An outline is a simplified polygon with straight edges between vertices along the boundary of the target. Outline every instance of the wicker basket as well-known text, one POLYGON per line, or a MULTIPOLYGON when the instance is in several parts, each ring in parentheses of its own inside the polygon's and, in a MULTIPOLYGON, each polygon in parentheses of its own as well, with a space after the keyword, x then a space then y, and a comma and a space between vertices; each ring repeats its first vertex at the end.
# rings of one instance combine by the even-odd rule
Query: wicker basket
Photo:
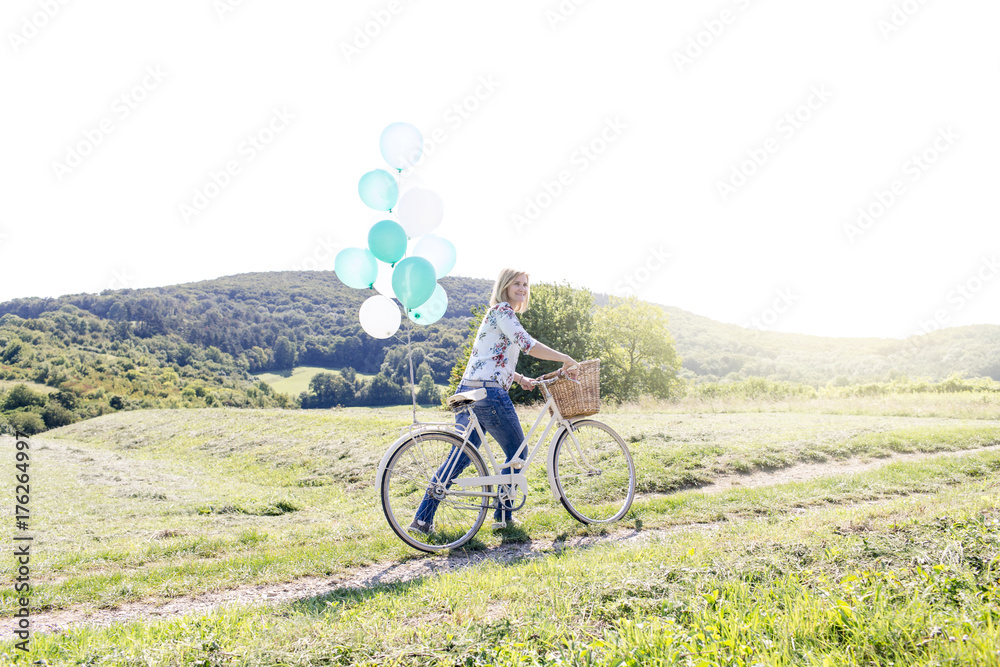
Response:
MULTIPOLYGON (((548 387, 563 418, 568 418, 592 415, 598 413, 600 408, 599 390, 600 370, 600 358, 580 362, 578 375, 576 383, 567 377, 561 378, 548 387)), ((550 379, 556 377, 559 371, 540 376, 544 379, 550 379)))

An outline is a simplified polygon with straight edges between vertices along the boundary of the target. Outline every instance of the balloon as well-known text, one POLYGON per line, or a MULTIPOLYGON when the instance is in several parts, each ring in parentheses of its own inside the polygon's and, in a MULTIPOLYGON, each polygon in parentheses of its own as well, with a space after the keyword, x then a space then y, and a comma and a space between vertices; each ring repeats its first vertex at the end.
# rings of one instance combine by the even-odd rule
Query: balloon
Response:
POLYGON ((377 278, 378 267, 375 258, 369 250, 358 248, 346 248, 338 253, 335 259, 335 273, 342 282, 350 287, 362 289, 371 287, 377 278))
POLYGON ((358 187, 359 194, 363 202, 371 208, 382 211, 390 210, 395 206, 399 198, 398 184, 392 174, 384 170, 376 169, 365 174, 361 177, 358 187))
POLYGON ((397 298, 392 288, 392 280, 393 268, 388 264, 384 262, 378 261, 378 275, 373 287, 377 292, 391 299, 397 298))
POLYGON ((383 339, 391 336, 398 331, 401 321, 401 316, 399 308, 394 302, 382 295, 375 295, 368 298, 361 306, 359 312, 359 319, 363 329, 374 338, 383 339))
POLYGON ((400 200, 397 213, 400 222, 409 237, 414 238, 431 232, 439 225, 443 217, 443 203, 439 195, 432 191, 427 189, 415 187, 407 191, 400 200))
POLYGON ((380 137, 380 150, 387 163, 399 171, 411 167, 419 161, 423 151, 423 137, 417 128, 407 123, 397 122, 389 125, 384 129, 380 137))
POLYGON ((431 324, 439 320, 447 312, 448 302, 447 294, 442 286, 438 283, 431 297, 422 305, 407 312, 407 317, 412 321, 418 324, 425 325, 431 324))
POLYGON ((436 281, 436 277, 433 266, 429 261, 422 257, 415 257, 411 256, 400 261, 394 269, 392 279, 392 287, 397 297, 406 309, 412 309, 417 308, 428 300, 434 292, 436 281))
POLYGON ((401 225, 392 220, 381 220, 371 227, 368 236, 368 248, 376 258, 393 265, 405 256, 407 245, 407 236, 401 225))
POLYGON ((453 269, 456 262, 456 250, 454 245, 448 240, 434 234, 427 234, 417 242, 412 252, 413 256, 421 256, 431 262, 434 267, 436 276, 440 278, 447 275, 453 269))

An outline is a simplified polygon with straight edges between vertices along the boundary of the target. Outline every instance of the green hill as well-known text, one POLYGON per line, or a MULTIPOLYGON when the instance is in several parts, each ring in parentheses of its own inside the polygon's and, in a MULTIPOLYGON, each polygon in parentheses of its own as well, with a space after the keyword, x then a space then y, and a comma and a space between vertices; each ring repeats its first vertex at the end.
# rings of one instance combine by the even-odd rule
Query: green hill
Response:
MULTIPOLYGON (((0 304, 0 412, 11 425, 31 433, 114 411, 141 408, 214 407, 296 407, 300 401, 294 390, 307 385, 310 378, 298 377, 287 394, 257 378, 263 373, 291 375, 294 368, 344 369, 350 386, 348 403, 375 405, 407 403, 404 335, 377 341, 362 330, 356 313, 369 291, 346 288, 332 272, 276 272, 243 274, 166 287, 14 300, 0 304)), ((955 374, 1000 380, 1000 326, 984 325, 947 329, 907 340, 831 338, 749 330, 665 306, 686 377, 693 381, 729 381, 757 377, 822 386, 886 381, 906 377, 939 381, 955 374)), ((436 385, 444 385, 468 336, 471 308, 488 300, 490 280, 446 276, 440 281, 450 298, 446 315, 434 325, 410 327, 418 379, 428 374, 436 385)), ((344 403, 340 373, 327 378, 329 401, 311 400, 313 408, 344 403)), ((607 295, 595 295, 596 304, 607 303, 607 295)))
POLYGON ((756 377, 805 383, 817 386, 894 380, 901 377, 922 378, 938 381, 954 374, 1000 380, 1000 325, 980 325, 950 328, 906 339, 866 338, 835 338, 754 330, 718 322, 674 307, 666 307, 677 349, 690 376, 706 380, 729 380, 756 377))

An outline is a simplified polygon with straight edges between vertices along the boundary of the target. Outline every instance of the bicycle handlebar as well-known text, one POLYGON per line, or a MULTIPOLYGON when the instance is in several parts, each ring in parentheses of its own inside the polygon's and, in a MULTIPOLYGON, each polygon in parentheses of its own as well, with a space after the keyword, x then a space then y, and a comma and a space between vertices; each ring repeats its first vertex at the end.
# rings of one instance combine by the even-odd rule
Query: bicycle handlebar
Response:
MULTIPOLYGON (((551 384, 567 376, 563 369, 556 370, 556 376, 548 379, 542 379, 542 377, 532 379, 536 384, 547 385, 551 384)), ((570 380, 579 384, 579 380, 569 377, 570 380)), ((579 368, 579 364, 577 364, 572 368, 579 368)))

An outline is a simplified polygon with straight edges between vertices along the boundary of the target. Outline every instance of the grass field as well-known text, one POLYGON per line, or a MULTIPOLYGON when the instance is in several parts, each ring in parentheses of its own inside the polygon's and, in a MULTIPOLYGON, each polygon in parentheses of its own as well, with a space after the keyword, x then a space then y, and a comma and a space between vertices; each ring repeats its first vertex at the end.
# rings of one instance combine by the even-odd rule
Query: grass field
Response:
MULTIPOLYGON (((299 366, 291 370, 278 373, 267 373, 261 374, 255 377, 267 383, 278 393, 286 393, 295 397, 309 389, 309 384, 313 376, 319 373, 339 373, 339 370, 319 367, 299 366)), ((357 373, 357 377, 369 380, 374 376, 357 373)))
MULTIPOLYGON (((288 371, 277 373, 267 373, 256 376, 258 380, 262 380, 270 385, 275 392, 286 393, 296 398, 303 392, 308 391, 310 381, 315 374, 323 372, 330 373, 339 373, 339 369, 331 369, 316 367, 300 366, 288 371)), ((370 382, 374 375, 360 373, 356 373, 357 378, 370 382)), ((437 387, 443 392, 447 390, 447 384, 438 384, 437 387)))
MULTIPOLYGON (((229 604, 213 610, 105 625, 74 624, 64 632, 34 634, 30 656, 15 650, 9 638, 0 648, 0 662, 59 665, 311 665, 315 664, 568 665, 806 665, 933 664, 1000 665, 1000 432, 995 398, 971 394, 921 401, 854 400, 839 404, 747 403, 624 406, 599 416, 623 434, 636 459, 640 493, 629 515, 613 528, 589 528, 574 522, 550 495, 542 467, 530 470, 531 493, 519 530, 496 534, 484 529, 461 555, 427 557, 408 549, 389 531, 376 498, 373 473, 385 448, 409 421, 408 410, 345 409, 325 411, 217 410, 125 412, 75 424, 32 439, 32 611, 39 620, 49 613, 101 614, 142 601, 153 603, 234 591, 247 586, 279 587, 310 578, 329 578, 322 592, 274 604, 229 604), (359 580, 351 574, 364 566, 403 572, 436 562, 444 569, 391 581, 359 580), (776 474, 771 484, 704 493, 702 486, 762 470, 776 474), (886 460, 903 453, 923 455, 855 474, 839 470, 849 462, 886 460), (787 482, 780 471, 821 463, 826 473, 807 481, 787 482), (482 556, 453 569, 445 566, 470 554, 482 556)), ((2 558, 2 626, 12 627, 14 559, 2 558)), ((448 420, 449 414, 421 410, 422 420, 448 420)))
POLYGON ((56 388, 46 385, 29 381, 21 380, 14 381, 12 380, 0 380, 0 391, 6 391, 17 385, 25 385, 34 392, 48 394, 58 391, 56 388))

